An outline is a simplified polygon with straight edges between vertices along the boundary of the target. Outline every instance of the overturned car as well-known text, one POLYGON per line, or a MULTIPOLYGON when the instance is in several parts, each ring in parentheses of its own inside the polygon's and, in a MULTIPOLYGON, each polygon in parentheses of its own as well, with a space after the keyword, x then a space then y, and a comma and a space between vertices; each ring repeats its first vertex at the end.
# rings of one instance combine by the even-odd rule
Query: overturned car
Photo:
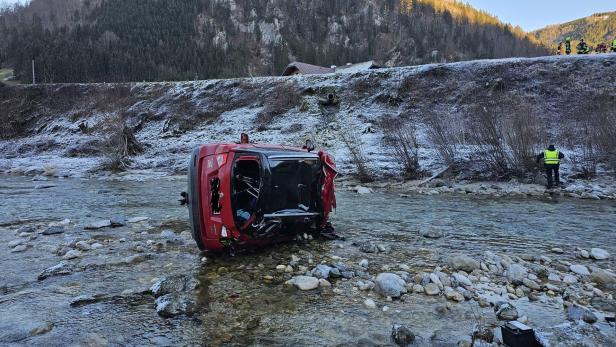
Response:
POLYGON ((237 250, 287 240, 304 233, 330 233, 334 230, 328 220, 330 213, 336 206, 334 191, 334 182, 337 172, 333 157, 324 151, 313 152, 314 148, 309 140, 303 149, 278 145, 250 144, 247 134, 243 134, 240 143, 205 144, 194 149, 190 160, 188 174, 188 191, 183 194, 183 202, 188 205, 193 238, 200 249, 210 251, 237 250))

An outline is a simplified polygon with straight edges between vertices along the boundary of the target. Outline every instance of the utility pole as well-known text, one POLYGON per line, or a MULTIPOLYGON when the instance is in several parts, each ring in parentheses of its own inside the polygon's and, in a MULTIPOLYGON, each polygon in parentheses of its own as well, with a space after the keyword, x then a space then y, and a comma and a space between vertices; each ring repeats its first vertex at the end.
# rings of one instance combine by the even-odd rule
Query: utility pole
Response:
POLYGON ((35 71, 35 61, 36 60, 32 59, 32 84, 36 84, 35 71))

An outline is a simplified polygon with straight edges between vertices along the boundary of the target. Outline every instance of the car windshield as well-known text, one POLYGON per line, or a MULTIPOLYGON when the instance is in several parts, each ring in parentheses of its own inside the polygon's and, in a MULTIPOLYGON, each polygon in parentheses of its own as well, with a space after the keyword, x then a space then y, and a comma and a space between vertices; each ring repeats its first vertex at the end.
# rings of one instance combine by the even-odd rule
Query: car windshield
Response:
POLYGON ((291 159, 270 159, 272 198, 268 205, 270 211, 290 210, 315 211, 316 207, 320 168, 321 168, 320 161, 316 158, 295 158, 291 159))

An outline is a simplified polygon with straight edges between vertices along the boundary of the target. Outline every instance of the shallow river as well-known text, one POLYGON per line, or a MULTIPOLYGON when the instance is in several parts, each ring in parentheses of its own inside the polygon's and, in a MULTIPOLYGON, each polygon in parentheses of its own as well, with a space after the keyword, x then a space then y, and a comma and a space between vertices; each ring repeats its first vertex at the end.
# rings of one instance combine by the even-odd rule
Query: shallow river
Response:
MULTIPOLYGON (((370 261, 369 274, 376 275, 384 267, 395 267, 402 263, 411 267, 410 272, 431 271, 457 252, 479 257, 486 250, 512 255, 544 255, 557 246, 566 252, 560 258, 574 262, 574 248, 601 247, 616 255, 616 202, 563 199, 497 199, 457 196, 414 196, 402 198, 392 192, 361 195, 344 191, 338 193, 338 207, 332 222, 345 241, 314 240, 304 244, 294 242, 234 257, 210 257, 204 262, 195 245, 188 239, 152 249, 162 230, 172 230, 178 234, 188 229, 187 210, 178 204, 179 192, 185 190, 183 178, 174 178, 139 181, 82 180, 70 179, 33 182, 25 178, 0 176, 0 258, 3 274, 0 279, 0 344, 31 345, 222 345, 293 345, 388 344, 392 323, 409 324, 424 342, 436 335, 455 343, 458 336, 468 335, 476 321, 494 314, 468 302, 451 305, 445 311, 446 299, 413 294, 389 303, 374 292, 359 292, 354 286, 354 280, 332 282, 337 291, 323 290, 300 292, 282 286, 288 275, 275 271, 278 264, 288 264, 292 255, 297 255, 306 266, 322 262, 356 264, 365 257, 370 261), (198 292, 199 312, 192 317, 161 318, 157 315, 153 297, 143 293, 158 278, 173 274, 185 274, 199 278, 202 284, 198 292), (78 240, 96 240, 104 246, 69 261, 75 268, 70 274, 37 281, 37 276, 45 269, 62 261, 57 252, 78 240), (83 225, 115 215, 150 217, 148 221, 119 228, 84 231, 83 225), (24 252, 12 253, 6 245, 18 237, 14 231, 25 225, 37 226, 38 232, 25 243, 28 247, 24 252), (361 253, 355 243, 373 240, 388 249, 383 253, 361 253), (40 235, 48 223, 71 220, 64 234, 40 235), (419 237, 419 229, 435 227, 446 232, 446 236, 436 241, 419 237), (70 305, 71 300, 80 295, 94 295, 98 300, 82 305, 70 305), (364 308, 365 298, 375 299, 379 309, 364 308), (274 279, 263 281, 269 275, 274 279)), ((546 326, 563 322, 564 310, 550 303, 531 306, 521 300, 518 307, 534 326, 546 326)), ((613 261, 605 267, 614 268, 613 261)))

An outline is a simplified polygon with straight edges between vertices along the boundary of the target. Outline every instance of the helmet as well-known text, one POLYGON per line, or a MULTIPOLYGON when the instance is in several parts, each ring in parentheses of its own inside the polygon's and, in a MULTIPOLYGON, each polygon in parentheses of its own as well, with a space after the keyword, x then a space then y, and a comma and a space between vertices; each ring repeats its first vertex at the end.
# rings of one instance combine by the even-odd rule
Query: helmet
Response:
POLYGON ((581 41, 579 42, 585 42, 583 38, 579 40, 581 41))

